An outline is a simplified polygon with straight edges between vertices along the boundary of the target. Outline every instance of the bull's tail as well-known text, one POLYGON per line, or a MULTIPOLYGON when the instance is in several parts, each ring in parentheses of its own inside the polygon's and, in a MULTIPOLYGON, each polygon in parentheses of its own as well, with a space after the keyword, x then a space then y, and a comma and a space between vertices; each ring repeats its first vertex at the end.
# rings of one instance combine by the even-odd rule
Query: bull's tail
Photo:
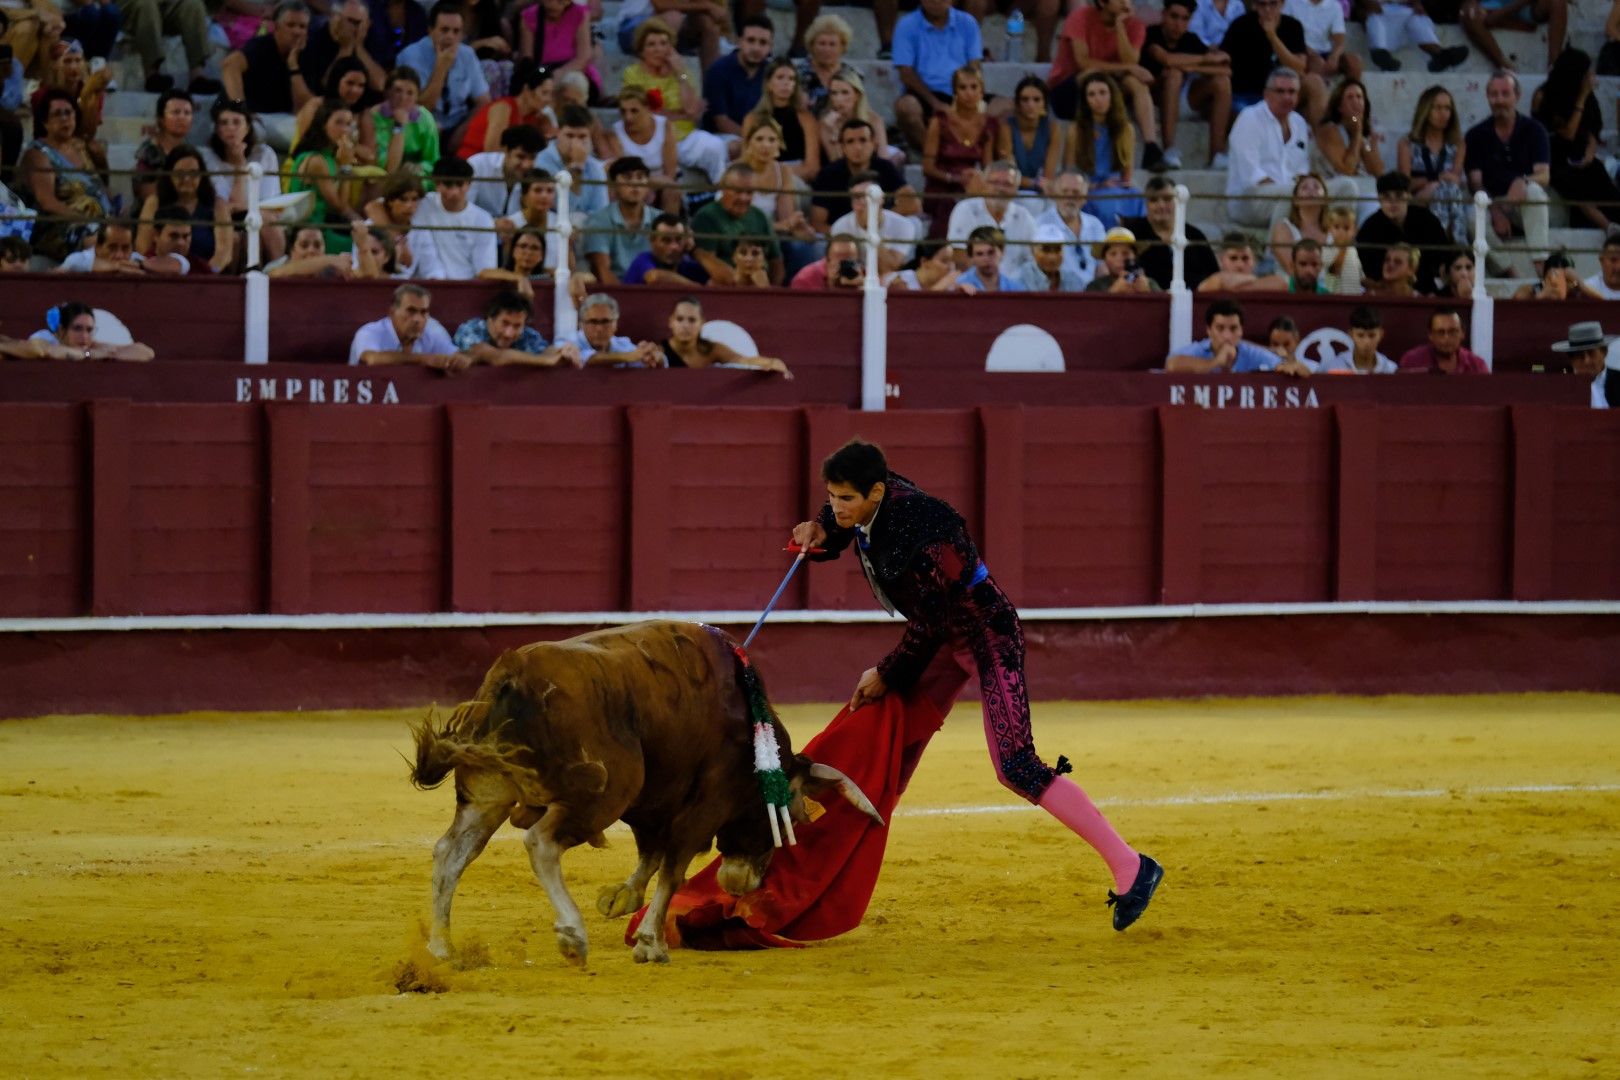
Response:
POLYGON ((476 733, 485 726, 490 703, 486 701, 469 701, 459 706, 442 725, 435 726, 432 711, 420 723, 410 727, 416 750, 416 760, 410 775, 411 784, 424 791, 440 785, 460 765, 473 765, 492 749, 478 739, 476 733))

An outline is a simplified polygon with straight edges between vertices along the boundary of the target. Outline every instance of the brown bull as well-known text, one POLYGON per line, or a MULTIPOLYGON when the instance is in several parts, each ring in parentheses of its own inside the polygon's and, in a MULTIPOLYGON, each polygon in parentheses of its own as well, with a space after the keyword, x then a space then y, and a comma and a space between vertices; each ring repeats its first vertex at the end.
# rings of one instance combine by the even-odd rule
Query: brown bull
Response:
MULTIPOLYGON (((632 828, 639 862, 625 883, 603 889, 596 905, 605 916, 622 916, 639 909, 654 871, 659 874, 653 900, 637 934, 634 960, 668 962, 664 915, 693 858, 717 843, 723 860, 718 882, 736 896, 760 887, 774 849, 771 824, 755 770, 753 727, 739 654, 730 638, 714 628, 692 623, 657 621, 589 633, 565 641, 536 643, 504 654, 492 665, 475 699, 458 707, 441 728, 427 720, 413 729, 418 757, 410 778, 420 788, 433 788, 454 771, 457 807, 451 827, 434 847, 433 912, 429 949, 442 959, 450 955, 449 920, 452 898, 460 876, 504 820, 526 830, 523 838, 535 873, 558 915, 554 928, 564 958, 583 965, 588 951, 584 924, 561 876, 560 855, 583 842, 603 846, 603 830, 618 819, 632 828)), ((765 704, 779 747, 794 819, 804 821, 803 797, 834 788, 882 825, 876 809, 844 774, 792 752, 787 731, 765 704)))

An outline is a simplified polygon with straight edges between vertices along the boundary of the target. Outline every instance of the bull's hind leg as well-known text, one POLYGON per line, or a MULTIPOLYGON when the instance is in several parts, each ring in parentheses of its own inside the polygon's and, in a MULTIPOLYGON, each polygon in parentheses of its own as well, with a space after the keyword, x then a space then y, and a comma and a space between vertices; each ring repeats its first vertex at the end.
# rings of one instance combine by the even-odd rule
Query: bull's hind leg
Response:
POLYGON ((627 880, 621 884, 605 886, 598 895, 597 906, 600 913, 609 918, 616 918, 630 914, 639 909, 644 901, 647 886, 658 866, 658 858, 641 849, 638 837, 638 863, 627 880))
POLYGON ((507 817, 509 806, 463 802, 458 804, 455 816, 449 829, 434 846, 433 887, 433 915, 428 946, 430 952, 439 959, 447 959, 452 953, 449 934, 449 923, 453 895, 466 866, 482 852, 493 834, 507 817))
POLYGON ((583 967, 587 959, 588 945, 582 917, 563 880, 559 857, 566 848, 555 838, 557 830, 567 812, 562 805, 553 804, 542 819, 524 833, 524 840, 535 875, 546 892, 557 915, 554 927, 560 952, 569 963, 583 967))
POLYGON ((632 955, 636 963, 668 963, 670 959, 665 930, 668 911, 673 896, 685 879, 692 855, 665 858, 660 869, 658 882, 645 916, 638 929, 632 955))

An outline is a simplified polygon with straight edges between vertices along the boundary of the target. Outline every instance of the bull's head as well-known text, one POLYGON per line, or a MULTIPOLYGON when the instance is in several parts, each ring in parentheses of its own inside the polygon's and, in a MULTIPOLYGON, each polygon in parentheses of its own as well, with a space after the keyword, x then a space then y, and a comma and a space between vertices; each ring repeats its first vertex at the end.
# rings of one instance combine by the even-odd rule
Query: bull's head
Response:
MULTIPOLYGON (((722 863, 717 874, 717 883, 731 895, 741 896, 760 888, 775 850, 764 814, 756 808, 748 812, 745 826, 720 837, 722 863)), ((811 820, 805 806, 806 797, 822 803, 833 792, 842 797, 879 827, 885 826, 883 817, 862 790, 846 775, 832 766, 815 762, 801 753, 791 759, 789 778, 790 797, 789 812, 795 823, 806 823, 811 820)))

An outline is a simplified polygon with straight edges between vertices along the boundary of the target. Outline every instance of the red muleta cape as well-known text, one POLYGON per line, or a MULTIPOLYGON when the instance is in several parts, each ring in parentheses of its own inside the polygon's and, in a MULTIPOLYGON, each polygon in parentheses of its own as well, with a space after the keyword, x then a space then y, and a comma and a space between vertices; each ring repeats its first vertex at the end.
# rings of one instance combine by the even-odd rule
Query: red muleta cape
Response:
MULTIPOLYGON (((825 813, 813 822, 795 825, 799 844, 777 848, 761 888, 739 899, 717 886, 718 857, 687 881, 671 900, 666 931, 670 946, 709 950, 801 947, 801 943, 834 937, 860 925, 880 873, 889 830, 876 825, 836 794, 825 801, 825 813)), ((860 787, 888 822, 929 739, 944 722, 938 710, 922 696, 906 698, 892 692, 852 713, 843 708, 825 730, 811 740, 802 752, 845 773, 860 787)), ((646 913, 645 906, 631 918, 624 938, 629 945, 646 913)))

